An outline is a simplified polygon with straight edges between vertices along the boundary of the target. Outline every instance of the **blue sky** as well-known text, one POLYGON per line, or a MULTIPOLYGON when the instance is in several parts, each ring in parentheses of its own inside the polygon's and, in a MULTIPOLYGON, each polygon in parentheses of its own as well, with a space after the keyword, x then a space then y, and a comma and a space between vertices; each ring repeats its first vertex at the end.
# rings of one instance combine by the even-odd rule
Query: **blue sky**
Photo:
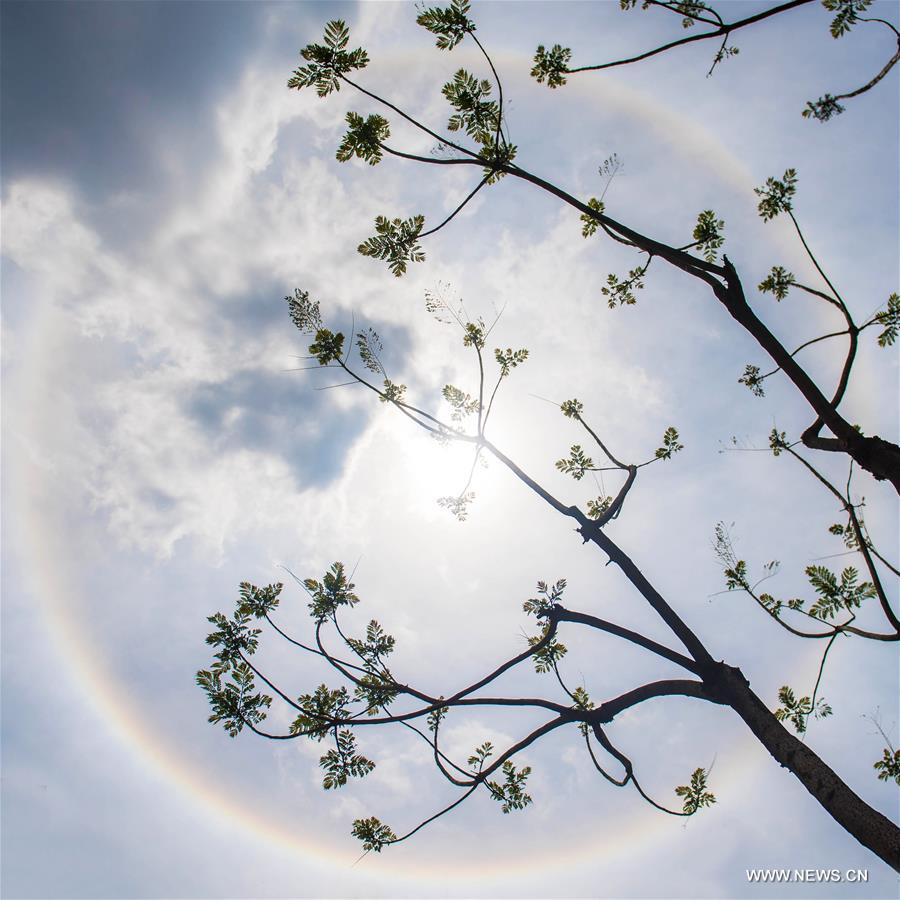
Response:
MULTIPOLYGON (((803 592, 803 567, 843 549, 826 530, 837 514, 829 497, 788 460, 722 450, 734 435, 742 447, 763 446, 773 424, 797 436, 809 417, 791 385, 776 383, 761 401, 735 382, 758 350, 696 286, 666 270, 652 271, 637 306, 609 311, 599 287, 635 259, 606 240, 582 241, 578 216, 525 185, 501 181, 425 245, 428 259, 401 280, 354 252, 377 214, 443 216, 471 189, 470 176, 387 161, 377 168, 334 161, 346 110, 377 111, 344 91, 325 102, 284 88, 300 47, 318 38, 326 20, 342 16, 373 59, 364 82, 439 127, 447 114, 439 88, 460 65, 481 71, 469 46, 440 55, 407 4, 4 3, 2 7, 3 649, 3 896, 13 897, 391 897, 397 896, 664 897, 847 896, 847 886, 748 886, 747 867, 868 868, 870 881, 851 896, 893 896, 896 876, 836 826, 728 711, 678 699, 642 705, 613 726, 654 795, 668 802, 696 766, 711 766, 717 805, 684 823, 597 779, 573 735, 558 733, 526 753, 535 805, 511 817, 479 795, 410 841, 359 861, 351 820, 373 813, 403 831, 454 797, 420 749, 393 732, 364 736, 376 772, 334 794, 322 792, 317 745, 228 738, 212 726, 192 674, 208 662, 206 615, 232 607, 239 582, 318 576, 337 558, 356 566, 360 628, 374 616, 399 640, 395 667, 426 690, 447 694, 523 647, 522 606, 538 580, 569 579, 567 604, 666 637, 623 578, 496 464, 478 472, 470 520, 458 524, 434 500, 459 489, 469 467, 465 453, 438 447, 401 417, 350 388, 326 390, 327 373, 294 371, 307 350, 281 299, 296 287, 308 289, 339 328, 371 324, 383 337, 390 372, 430 409, 447 381, 471 389, 475 372, 459 339, 424 312, 427 289, 463 297, 472 316, 504 311, 495 331, 497 345, 530 348, 531 359, 501 391, 493 440, 569 504, 593 496, 552 466, 580 436, 549 402, 576 396, 622 454, 643 458, 669 424, 678 426, 686 450, 644 472, 612 532, 718 656, 740 667, 771 706, 782 683, 810 690, 819 657, 763 619, 747 598, 728 596, 711 544, 715 522, 728 521, 748 563, 781 559, 778 593, 803 592)), ((726 250, 751 287, 778 263, 810 281, 816 277, 786 223, 759 221, 752 188, 791 165, 800 171, 797 218, 860 319, 898 288, 897 72, 825 126, 799 117, 806 100, 863 84, 894 50, 887 29, 861 27, 837 42, 827 34, 829 15, 817 3, 737 36, 741 53, 705 78, 712 50, 702 43, 642 65, 582 77, 553 93, 527 77, 537 43, 567 43, 582 63, 635 52, 681 33, 675 17, 605 4, 478 3, 475 18, 505 82, 510 130, 524 166, 587 198, 604 190, 597 166, 614 152, 625 164, 605 195, 611 215, 672 243, 687 243, 698 211, 712 207, 726 222, 726 250)), ((836 646, 822 688, 836 715, 811 725, 808 741, 872 806, 897 814, 896 790, 872 775, 883 745, 870 715, 897 741, 897 667, 892 647, 836 646)), ((570 632, 566 673, 599 699, 660 676, 661 668, 630 648, 570 632)), ((867 433, 897 436, 897 355, 866 343, 846 406, 867 433)), ((788 345, 835 324, 816 304, 754 296, 751 301, 788 345)), ((446 744, 464 758, 478 742, 515 739, 532 720, 488 713, 448 720, 446 744)), ((870 529, 887 554, 899 543, 896 503, 883 486, 854 475, 870 529)), ((264 658, 292 694, 311 690, 326 675, 268 640, 264 658)), ((308 626, 303 593, 288 586, 281 619, 298 634, 308 626)), ((824 384, 834 379, 838 356, 829 344, 806 357, 824 384)), ((511 693, 554 691, 545 678, 524 672, 499 685, 511 693)), ((395 123, 396 139, 417 152, 430 148, 395 123)), ((766 4, 728 2, 733 18, 766 4)), ((839 461, 819 461, 836 480, 847 476, 839 461)), ((879 14, 897 23, 897 4, 878 2, 879 14)))

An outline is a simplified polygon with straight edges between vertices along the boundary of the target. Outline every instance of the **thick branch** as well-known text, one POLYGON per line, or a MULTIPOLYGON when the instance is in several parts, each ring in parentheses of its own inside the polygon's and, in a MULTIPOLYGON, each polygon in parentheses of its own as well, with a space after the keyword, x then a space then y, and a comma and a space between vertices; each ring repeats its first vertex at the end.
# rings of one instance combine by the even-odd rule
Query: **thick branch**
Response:
POLYGON ((703 682, 680 679, 671 679, 649 683, 627 692, 612 700, 604 702, 589 714, 589 722, 604 724, 612 722, 615 717, 625 710, 653 698, 668 696, 683 696, 696 698, 719 704, 725 704, 726 700, 707 687, 703 682))
POLYGON ((551 614, 551 620, 579 623, 605 632, 614 635, 650 651, 694 673, 699 673, 699 666, 693 660, 654 641, 638 633, 631 630, 591 615, 570 610, 560 606, 555 606, 551 614))

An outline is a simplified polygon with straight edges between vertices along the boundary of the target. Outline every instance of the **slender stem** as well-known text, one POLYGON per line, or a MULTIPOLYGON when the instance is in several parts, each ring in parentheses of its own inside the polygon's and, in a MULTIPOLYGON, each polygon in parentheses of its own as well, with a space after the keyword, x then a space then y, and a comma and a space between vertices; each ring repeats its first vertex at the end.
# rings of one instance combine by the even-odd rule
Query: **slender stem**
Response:
POLYGON ((479 183, 453 211, 450 215, 445 218, 439 225, 425 232, 420 233, 418 238, 424 238, 437 232, 451 221, 487 183, 489 176, 485 176, 479 183))
POLYGON ((553 607, 552 619, 564 622, 571 622, 585 625, 608 633, 624 639, 680 666, 698 675, 700 668, 695 661, 638 633, 631 630, 591 615, 567 609, 561 606, 553 607))
POLYGON ((726 35, 741 28, 802 5, 812 2, 812 0, 792 0, 789 2, 730 24, 724 24, 712 31, 700 33, 679 39, 633 57, 602 64, 577 67, 564 70, 568 75, 586 71, 595 71, 629 64, 647 59, 674 48, 699 41, 726 35))
POLYGON ((792 211, 789 207, 786 211, 791 221, 806 252, 819 274, 831 290, 833 295, 838 301, 841 309, 848 321, 848 326, 853 327, 853 322, 848 309, 843 299, 830 280, 820 265, 808 244, 792 211))
POLYGON ((346 83, 363 94, 395 112, 414 126, 435 139, 440 143, 450 147, 470 157, 477 157, 476 153, 466 148, 461 146, 433 131, 395 105, 381 97, 369 91, 342 74, 338 76, 346 83))
MULTIPOLYGON (((868 91, 883 79, 900 59, 900 36, 898 36, 898 48, 896 52, 882 69, 867 83, 854 91, 848 93, 836 95, 833 99, 838 100, 854 98, 868 91)), ((896 32, 896 29, 889 25, 896 32)), ((890 24, 886 22, 883 24, 890 24)))
MULTIPOLYGON (((836 337, 842 336, 849 333, 846 329, 838 332, 834 332, 814 338, 803 343, 789 354, 793 359, 799 352, 808 347, 822 341, 836 337)), ((759 380, 763 380, 781 371, 781 367, 777 367, 761 376, 759 380)))

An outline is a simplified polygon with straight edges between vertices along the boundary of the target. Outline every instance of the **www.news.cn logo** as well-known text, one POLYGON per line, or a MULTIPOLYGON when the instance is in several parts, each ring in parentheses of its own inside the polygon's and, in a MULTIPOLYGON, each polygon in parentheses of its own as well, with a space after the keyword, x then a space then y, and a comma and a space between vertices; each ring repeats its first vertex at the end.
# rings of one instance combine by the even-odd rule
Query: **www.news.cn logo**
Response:
POLYGON ((808 868, 806 869, 747 869, 746 874, 748 882, 773 883, 827 882, 840 883, 863 883, 868 881, 868 869, 818 869, 808 868))

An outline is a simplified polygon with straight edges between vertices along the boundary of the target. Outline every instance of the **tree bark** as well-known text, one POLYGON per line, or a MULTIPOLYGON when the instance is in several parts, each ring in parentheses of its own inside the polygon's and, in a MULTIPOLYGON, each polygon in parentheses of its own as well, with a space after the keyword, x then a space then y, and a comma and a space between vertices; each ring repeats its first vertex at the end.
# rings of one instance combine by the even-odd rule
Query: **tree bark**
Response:
POLYGON ((836 773, 808 747, 789 732, 751 689, 749 683, 739 669, 719 663, 704 682, 734 709, 776 761, 791 772, 838 824, 895 870, 900 871, 900 828, 866 803, 840 779, 836 773))

